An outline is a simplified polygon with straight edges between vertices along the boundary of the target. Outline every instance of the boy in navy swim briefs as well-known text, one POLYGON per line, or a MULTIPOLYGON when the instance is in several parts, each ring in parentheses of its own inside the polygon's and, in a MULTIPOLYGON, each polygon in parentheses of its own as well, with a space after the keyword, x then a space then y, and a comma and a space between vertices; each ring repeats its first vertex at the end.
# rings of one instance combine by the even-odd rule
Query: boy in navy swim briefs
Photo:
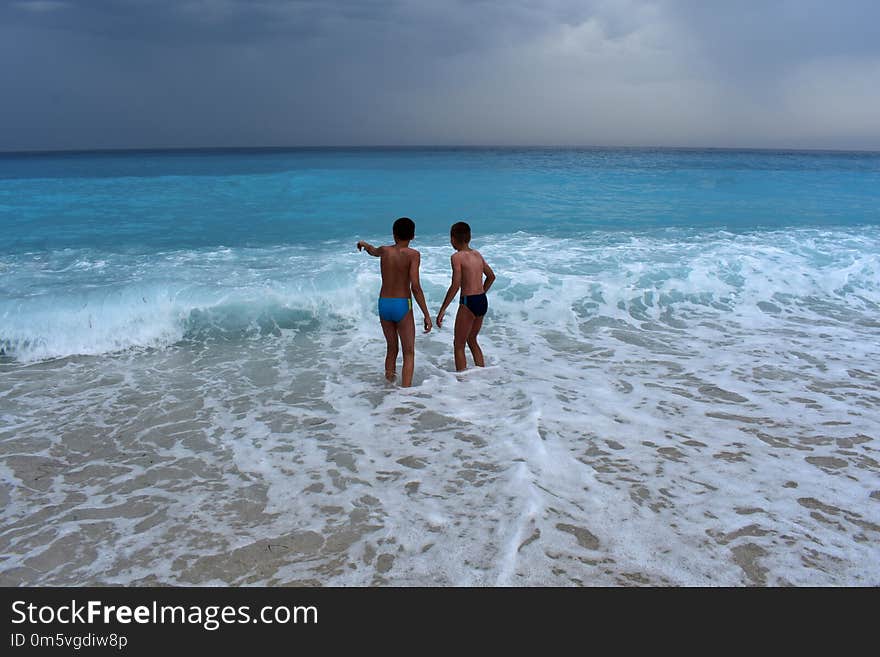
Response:
POLYGON ((364 249, 372 256, 379 257, 382 281, 378 306, 380 321, 387 345, 385 364, 385 378, 392 382, 396 380, 396 362, 398 354, 398 341, 402 347, 403 355, 402 384, 406 388, 413 384, 415 329, 412 308, 412 296, 414 296, 424 316, 424 329, 426 333, 431 330, 432 324, 419 279, 420 253, 408 246, 414 237, 415 225, 411 219, 404 217, 397 220, 393 225, 394 245, 375 247, 363 241, 357 243, 358 251, 364 249))
POLYGON ((471 232, 469 225, 463 221, 452 225, 450 233, 450 242, 457 252, 451 256, 452 281, 436 319, 437 326, 442 327, 443 315, 457 292, 461 289, 460 303, 455 322, 454 341, 454 356, 456 371, 466 370, 465 343, 469 347, 476 366, 484 367, 484 357, 477 340, 477 336, 482 326, 483 320, 488 308, 486 294, 495 279, 495 274, 478 251, 470 248, 471 232))

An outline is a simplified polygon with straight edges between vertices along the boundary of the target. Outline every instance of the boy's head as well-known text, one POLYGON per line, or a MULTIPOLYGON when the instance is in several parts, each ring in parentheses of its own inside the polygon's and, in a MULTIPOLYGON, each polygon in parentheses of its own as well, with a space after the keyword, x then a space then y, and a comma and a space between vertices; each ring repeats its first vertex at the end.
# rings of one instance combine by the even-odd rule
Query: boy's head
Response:
POLYGON ((471 239, 471 230, 469 225, 464 222, 458 222, 453 224, 450 231, 450 235, 453 246, 460 247, 464 247, 468 245, 471 239))
POLYGON ((405 217, 401 217, 394 222, 393 227, 393 235, 398 239, 402 241, 408 241, 413 239, 415 230, 415 223, 409 218, 405 217))

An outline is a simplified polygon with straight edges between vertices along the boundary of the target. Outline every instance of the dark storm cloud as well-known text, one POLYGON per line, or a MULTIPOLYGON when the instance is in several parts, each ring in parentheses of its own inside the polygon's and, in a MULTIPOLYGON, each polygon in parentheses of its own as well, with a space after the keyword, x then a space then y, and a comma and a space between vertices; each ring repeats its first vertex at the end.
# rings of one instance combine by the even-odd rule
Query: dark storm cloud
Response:
POLYGON ((244 42, 278 34, 307 34, 314 21, 309 15, 320 13, 321 3, 301 2, 286 3, 270 2, 184 2, 173 0, 7 0, 0 11, 0 21, 6 25, 14 25, 26 28, 44 28, 123 40, 135 40, 165 43, 222 42, 244 42), (300 30, 294 20, 279 22, 273 10, 282 5, 286 5, 285 12, 293 20, 297 15, 303 18, 300 30))
POLYGON ((431 51, 473 50, 490 44, 500 35, 522 36, 563 23, 580 21, 589 15, 590 3, 549 3, 545 6, 504 1, 408 2, 389 0, 352 0, 332 2, 321 0, 5 0, 0 7, 0 23, 28 28, 46 28, 123 40, 184 44, 215 43, 229 45, 264 42, 278 39, 322 36, 340 41, 373 35, 414 41, 431 51))
POLYGON ((410 2, 385 0, 338 2, 291 0, 7 0, 0 3, 0 149, 263 145, 483 143, 853 146, 880 147, 878 11, 873 3, 854 0, 833 4, 811 0, 726 3, 691 0, 500 1, 410 2))

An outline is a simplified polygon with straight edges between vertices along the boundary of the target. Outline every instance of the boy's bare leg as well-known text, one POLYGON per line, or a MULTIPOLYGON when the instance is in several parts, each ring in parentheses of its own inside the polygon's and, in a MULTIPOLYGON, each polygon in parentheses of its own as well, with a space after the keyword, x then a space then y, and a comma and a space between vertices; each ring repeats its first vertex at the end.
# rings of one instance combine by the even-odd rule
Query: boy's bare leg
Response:
POLYGON ((393 383, 396 379, 396 362, 398 355, 398 337, 396 324, 387 320, 380 320, 387 347, 385 362, 385 378, 393 383))
POLYGON ((474 360, 475 366, 480 367, 484 367, 484 359, 482 351, 477 342, 477 337, 482 325, 484 317, 476 317, 467 338, 467 344, 470 349, 474 360))
POLYGON ((460 305, 456 316, 454 335, 454 355, 456 371, 461 371, 465 370, 467 365, 465 351, 465 345, 471 332, 474 323, 476 319, 472 311, 463 305, 460 305))
POLYGON ((396 325, 403 353, 402 386, 407 387, 411 386, 414 372, 414 359, 415 327, 412 309, 406 316, 396 325))

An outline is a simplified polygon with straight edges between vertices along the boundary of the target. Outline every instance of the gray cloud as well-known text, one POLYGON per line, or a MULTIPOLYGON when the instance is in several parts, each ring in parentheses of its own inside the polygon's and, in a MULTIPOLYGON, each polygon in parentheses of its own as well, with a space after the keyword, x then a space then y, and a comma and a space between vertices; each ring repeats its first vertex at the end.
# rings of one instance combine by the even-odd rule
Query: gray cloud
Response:
POLYGON ((0 3, 0 149, 89 148, 259 145, 469 144, 579 144, 834 147, 880 148, 880 39, 875 38, 880 11, 872 3, 850 0, 832 5, 812 0, 721 3, 682 0, 508 1, 408 2, 387 0, 339 2, 267 0, 20 0, 0 3))

